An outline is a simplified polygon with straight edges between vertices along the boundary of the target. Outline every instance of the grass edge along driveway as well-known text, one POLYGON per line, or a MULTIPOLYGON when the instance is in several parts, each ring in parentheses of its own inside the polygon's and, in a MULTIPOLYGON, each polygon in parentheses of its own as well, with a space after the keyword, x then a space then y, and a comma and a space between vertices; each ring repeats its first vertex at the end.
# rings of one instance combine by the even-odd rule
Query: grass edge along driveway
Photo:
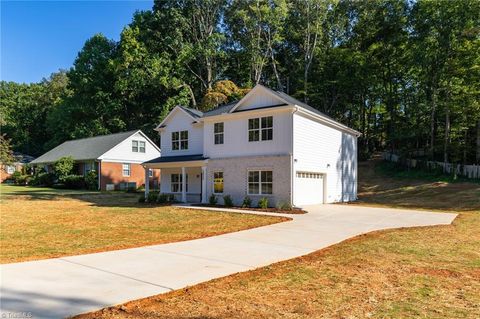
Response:
POLYGON ((46 189, 23 188, 14 186, 2 186, 2 198, 0 205, 1 232, 0 237, 0 263, 11 263, 113 250, 129 248, 195 239, 267 225, 288 220, 288 218, 209 211, 167 206, 152 206, 136 203, 140 194, 86 192, 78 191, 69 192, 46 189))

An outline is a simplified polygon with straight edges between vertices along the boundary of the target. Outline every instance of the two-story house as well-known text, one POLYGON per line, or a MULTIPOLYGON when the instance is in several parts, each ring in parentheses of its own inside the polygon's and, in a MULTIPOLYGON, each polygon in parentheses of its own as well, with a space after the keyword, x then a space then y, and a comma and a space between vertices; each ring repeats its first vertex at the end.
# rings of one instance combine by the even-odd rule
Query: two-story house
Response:
POLYGON ((268 197, 270 205, 277 205, 282 202, 291 203, 296 206, 347 201, 357 199, 357 138, 360 133, 334 120, 315 109, 284 93, 275 91, 258 84, 240 100, 203 113, 197 110, 179 106, 174 108, 156 129, 160 133, 162 156, 143 164, 148 169, 161 169, 161 193, 174 194, 178 200, 185 202, 208 202, 210 194, 216 194, 221 204, 223 195, 230 195, 236 205, 241 205, 247 195, 255 205, 261 197, 268 197))

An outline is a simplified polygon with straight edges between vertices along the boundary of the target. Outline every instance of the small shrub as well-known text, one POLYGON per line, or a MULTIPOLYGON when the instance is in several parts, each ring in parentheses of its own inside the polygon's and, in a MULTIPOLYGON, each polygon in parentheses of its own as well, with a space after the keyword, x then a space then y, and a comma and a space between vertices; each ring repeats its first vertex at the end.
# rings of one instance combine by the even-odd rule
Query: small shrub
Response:
POLYGON ((11 176, 10 178, 14 181, 15 184, 19 184, 18 181, 18 180, 21 176, 22 175, 20 171, 15 171, 11 176))
POLYGON ((68 175, 62 178, 62 182, 64 185, 66 189, 80 189, 85 188, 85 180, 84 176, 78 175, 68 175))
POLYGON ((156 201, 157 201, 157 203, 163 204, 171 202, 171 195, 167 194, 159 194, 156 201))
POLYGON ((243 201, 242 206, 244 208, 250 208, 252 205, 252 201, 250 197, 246 196, 243 201))
POLYGON ((138 199, 138 203, 145 203, 146 201, 145 195, 143 193, 138 199))
POLYGON ((29 185, 30 182, 32 178, 32 176, 28 175, 22 175, 17 179, 16 184, 19 185, 29 185))
POLYGON ((268 198, 264 197, 262 197, 258 202, 258 207, 264 209, 268 208, 268 204, 269 204, 268 198))
POLYGON ((225 195, 224 197, 223 195, 224 205, 224 206, 229 207, 235 206, 234 205, 233 200, 230 195, 225 195))
POLYGON ((213 194, 211 194, 210 198, 209 196, 209 201, 210 205, 216 205, 217 203, 217 199, 215 195, 213 194))
POLYGON ((85 177, 85 184, 87 189, 92 190, 98 190, 98 175, 96 171, 94 170, 92 170, 87 173, 85 177))
POLYGON ((51 173, 41 172, 40 172, 32 178, 31 183, 31 185, 40 186, 44 186, 51 187, 55 183, 55 179, 56 179, 55 175, 51 173))
POLYGON ((155 203, 157 201, 157 197, 158 197, 157 193, 151 192, 149 192, 146 199, 146 202, 151 203, 155 203))
POLYGON ((63 157, 57 160, 53 165, 55 173, 60 180, 68 176, 74 176, 70 174, 73 172, 74 164, 74 159, 70 156, 66 157, 63 157))
POLYGON ((292 206, 290 202, 288 201, 281 201, 277 204, 277 208, 281 210, 292 210, 292 206))

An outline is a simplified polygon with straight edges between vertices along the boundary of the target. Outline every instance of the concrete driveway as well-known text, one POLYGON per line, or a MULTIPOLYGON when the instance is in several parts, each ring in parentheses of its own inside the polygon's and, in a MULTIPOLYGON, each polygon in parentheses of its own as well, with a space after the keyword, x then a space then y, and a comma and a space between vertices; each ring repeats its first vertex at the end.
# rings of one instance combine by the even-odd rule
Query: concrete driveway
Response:
POLYGON ((100 253, 5 265, 1 265, 1 306, 2 318, 10 318, 21 313, 31 313, 33 318, 59 318, 86 312, 140 298, 167 292, 216 278, 256 268, 280 261, 304 255, 360 234, 372 231, 391 228, 450 224, 457 214, 448 214, 379 208, 370 208, 351 205, 321 205, 308 207, 309 213, 304 215, 289 215, 294 220, 278 224, 202 239, 100 253))

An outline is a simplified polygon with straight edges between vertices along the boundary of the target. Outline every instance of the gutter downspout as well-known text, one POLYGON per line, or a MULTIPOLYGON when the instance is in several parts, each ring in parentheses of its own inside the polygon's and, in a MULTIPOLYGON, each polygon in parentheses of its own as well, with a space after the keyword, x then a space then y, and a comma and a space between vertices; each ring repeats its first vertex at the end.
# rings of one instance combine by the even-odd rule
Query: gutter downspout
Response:
POLYGON ((294 111, 292 113, 292 133, 291 148, 292 152, 290 158, 291 156, 291 188, 290 199, 292 207, 294 206, 294 202, 295 176, 295 171, 294 166, 295 162, 294 155, 294 141, 295 137, 294 132, 294 114, 298 112, 299 108, 295 105, 294 107, 294 111))
POLYGON ((101 191, 101 162, 103 161, 99 160, 97 161, 98 165, 98 173, 97 171, 98 177, 98 190, 101 191))

